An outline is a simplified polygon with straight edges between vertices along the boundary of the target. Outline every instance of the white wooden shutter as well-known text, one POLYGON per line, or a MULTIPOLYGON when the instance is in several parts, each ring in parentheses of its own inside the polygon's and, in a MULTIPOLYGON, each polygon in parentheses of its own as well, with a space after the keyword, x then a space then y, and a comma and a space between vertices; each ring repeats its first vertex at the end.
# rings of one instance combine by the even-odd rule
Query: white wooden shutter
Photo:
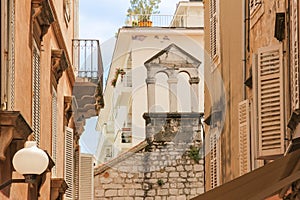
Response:
POLYGON ((245 100, 241 102, 240 101, 238 110, 239 138, 239 157, 240 175, 242 175, 249 172, 250 170, 250 122, 250 118, 249 114, 250 112, 249 100, 245 100))
POLYGON ((219 169, 220 165, 219 164, 220 160, 219 149, 217 133, 216 128, 215 130, 211 130, 210 139, 210 187, 211 189, 217 187, 219 184, 219 169))
POLYGON ((79 192, 79 200, 93 199, 93 194, 94 186, 93 182, 94 178, 93 169, 93 159, 92 155, 85 154, 81 154, 80 157, 80 172, 79 170, 80 175, 79 192))
POLYGON ((300 109, 300 104, 299 99, 300 101, 299 90, 299 83, 300 85, 299 76, 299 57, 298 28, 298 5, 297 0, 292 0, 291 3, 291 18, 290 16, 291 22, 291 56, 290 54, 291 62, 291 98, 292 108, 293 110, 300 109))
POLYGON ((217 0, 210 0, 209 3, 210 21, 210 46, 211 58, 214 59, 217 55, 217 0))
MULTIPOLYGON (((57 159, 57 96, 56 92, 54 88, 52 88, 52 158, 54 162, 56 165, 57 159)), ((56 177, 57 173, 57 168, 55 164, 54 166, 52 169, 52 177, 56 177)))
POLYGON ((270 47, 264 48, 260 48, 258 52, 257 88, 258 118, 259 146, 258 153, 260 158, 267 159, 276 156, 284 154, 284 91, 283 78, 282 49, 281 45, 275 45, 270 47))
POLYGON ((68 188, 65 193, 65 199, 72 200, 73 200, 73 176, 74 178, 73 165, 74 161, 73 160, 73 129, 69 128, 70 127, 65 127, 65 168, 64 174, 66 183, 67 183, 68 187, 68 188))
POLYGON ((41 74, 40 69, 40 53, 34 45, 33 49, 32 68, 32 96, 32 124, 33 134, 33 138, 37 143, 38 146, 40 142, 40 95, 40 78, 41 74))
POLYGON ((80 152, 81 151, 77 150, 75 152, 74 160, 75 158, 74 163, 74 188, 75 192, 74 190, 75 199, 78 200, 79 198, 79 171, 80 165, 79 167, 80 163, 80 152))

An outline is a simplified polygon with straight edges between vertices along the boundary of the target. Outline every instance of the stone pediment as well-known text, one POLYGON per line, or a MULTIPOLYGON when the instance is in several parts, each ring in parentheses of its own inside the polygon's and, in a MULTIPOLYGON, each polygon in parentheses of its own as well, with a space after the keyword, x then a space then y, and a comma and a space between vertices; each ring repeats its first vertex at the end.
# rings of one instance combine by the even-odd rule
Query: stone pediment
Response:
POLYGON ((167 47, 152 57, 144 63, 146 67, 151 66, 155 66, 155 65, 163 67, 172 68, 198 68, 201 63, 200 61, 193 56, 174 44, 172 44, 167 47))

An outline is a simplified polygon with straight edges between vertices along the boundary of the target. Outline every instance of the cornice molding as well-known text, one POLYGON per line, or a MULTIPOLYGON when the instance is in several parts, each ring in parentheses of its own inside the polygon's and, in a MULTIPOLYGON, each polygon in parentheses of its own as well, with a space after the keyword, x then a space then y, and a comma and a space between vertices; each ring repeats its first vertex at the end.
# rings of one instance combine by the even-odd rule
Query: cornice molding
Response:
POLYGON ((51 52, 51 66, 52 72, 55 78, 56 82, 57 85, 59 81, 59 80, 62 76, 63 72, 71 65, 67 62, 69 61, 66 59, 65 51, 62 49, 53 49, 51 52))
POLYGON ((54 21, 53 12, 50 6, 49 1, 50 0, 32 0, 32 19, 33 31, 32 33, 35 38, 39 44, 43 40, 43 36, 47 33, 50 26, 54 21))
POLYGON ((8 147, 9 147, 13 140, 19 141, 23 143, 24 144, 27 139, 27 138, 32 132, 32 130, 23 117, 18 111, 0 111, 0 162, 2 159, 2 161, 6 159, 5 154, 8 147))
POLYGON ((67 126, 69 125, 69 122, 73 114, 72 103, 72 97, 70 96, 65 96, 64 99, 64 125, 67 126))

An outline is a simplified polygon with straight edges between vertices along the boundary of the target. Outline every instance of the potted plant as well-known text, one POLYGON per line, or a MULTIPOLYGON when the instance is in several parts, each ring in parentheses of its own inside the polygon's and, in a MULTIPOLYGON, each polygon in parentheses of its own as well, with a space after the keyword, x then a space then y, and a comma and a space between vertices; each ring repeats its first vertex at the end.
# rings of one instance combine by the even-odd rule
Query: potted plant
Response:
POLYGON ((121 75, 121 79, 123 79, 123 76, 127 73, 123 70, 125 69, 117 68, 116 67, 115 75, 111 82, 111 84, 114 88, 116 85, 119 74, 121 75))
POLYGON ((152 26, 152 21, 150 21, 150 18, 152 14, 157 14, 159 13, 158 9, 159 7, 159 3, 162 1, 160 0, 130 0, 130 6, 127 11, 128 15, 129 16, 134 15, 138 15, 138 25, 141 26, 152 26))

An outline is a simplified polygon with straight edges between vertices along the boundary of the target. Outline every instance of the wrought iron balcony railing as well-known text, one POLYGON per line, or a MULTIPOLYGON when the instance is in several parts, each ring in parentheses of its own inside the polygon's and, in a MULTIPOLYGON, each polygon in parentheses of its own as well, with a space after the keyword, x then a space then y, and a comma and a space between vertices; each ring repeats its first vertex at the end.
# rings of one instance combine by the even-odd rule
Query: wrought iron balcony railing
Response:
POLYGON ((99 40, 87 39, 73 39, 73 60, 75 71, 75 75, 78 77, 83 78, 87 78, 96 83, 97 82, 102 79, 103 70, 101 54, 99 42, 99 40))
POLYGON ((148 14, 137 14, 135 15, 129 15, 126 21, 126 26, 139 27, 151 27, 149 26, 156 27, 183 27, 181 28, 188 27, 202 27, 203 25, 203 20, 200 15, 174 15, 148 14))

